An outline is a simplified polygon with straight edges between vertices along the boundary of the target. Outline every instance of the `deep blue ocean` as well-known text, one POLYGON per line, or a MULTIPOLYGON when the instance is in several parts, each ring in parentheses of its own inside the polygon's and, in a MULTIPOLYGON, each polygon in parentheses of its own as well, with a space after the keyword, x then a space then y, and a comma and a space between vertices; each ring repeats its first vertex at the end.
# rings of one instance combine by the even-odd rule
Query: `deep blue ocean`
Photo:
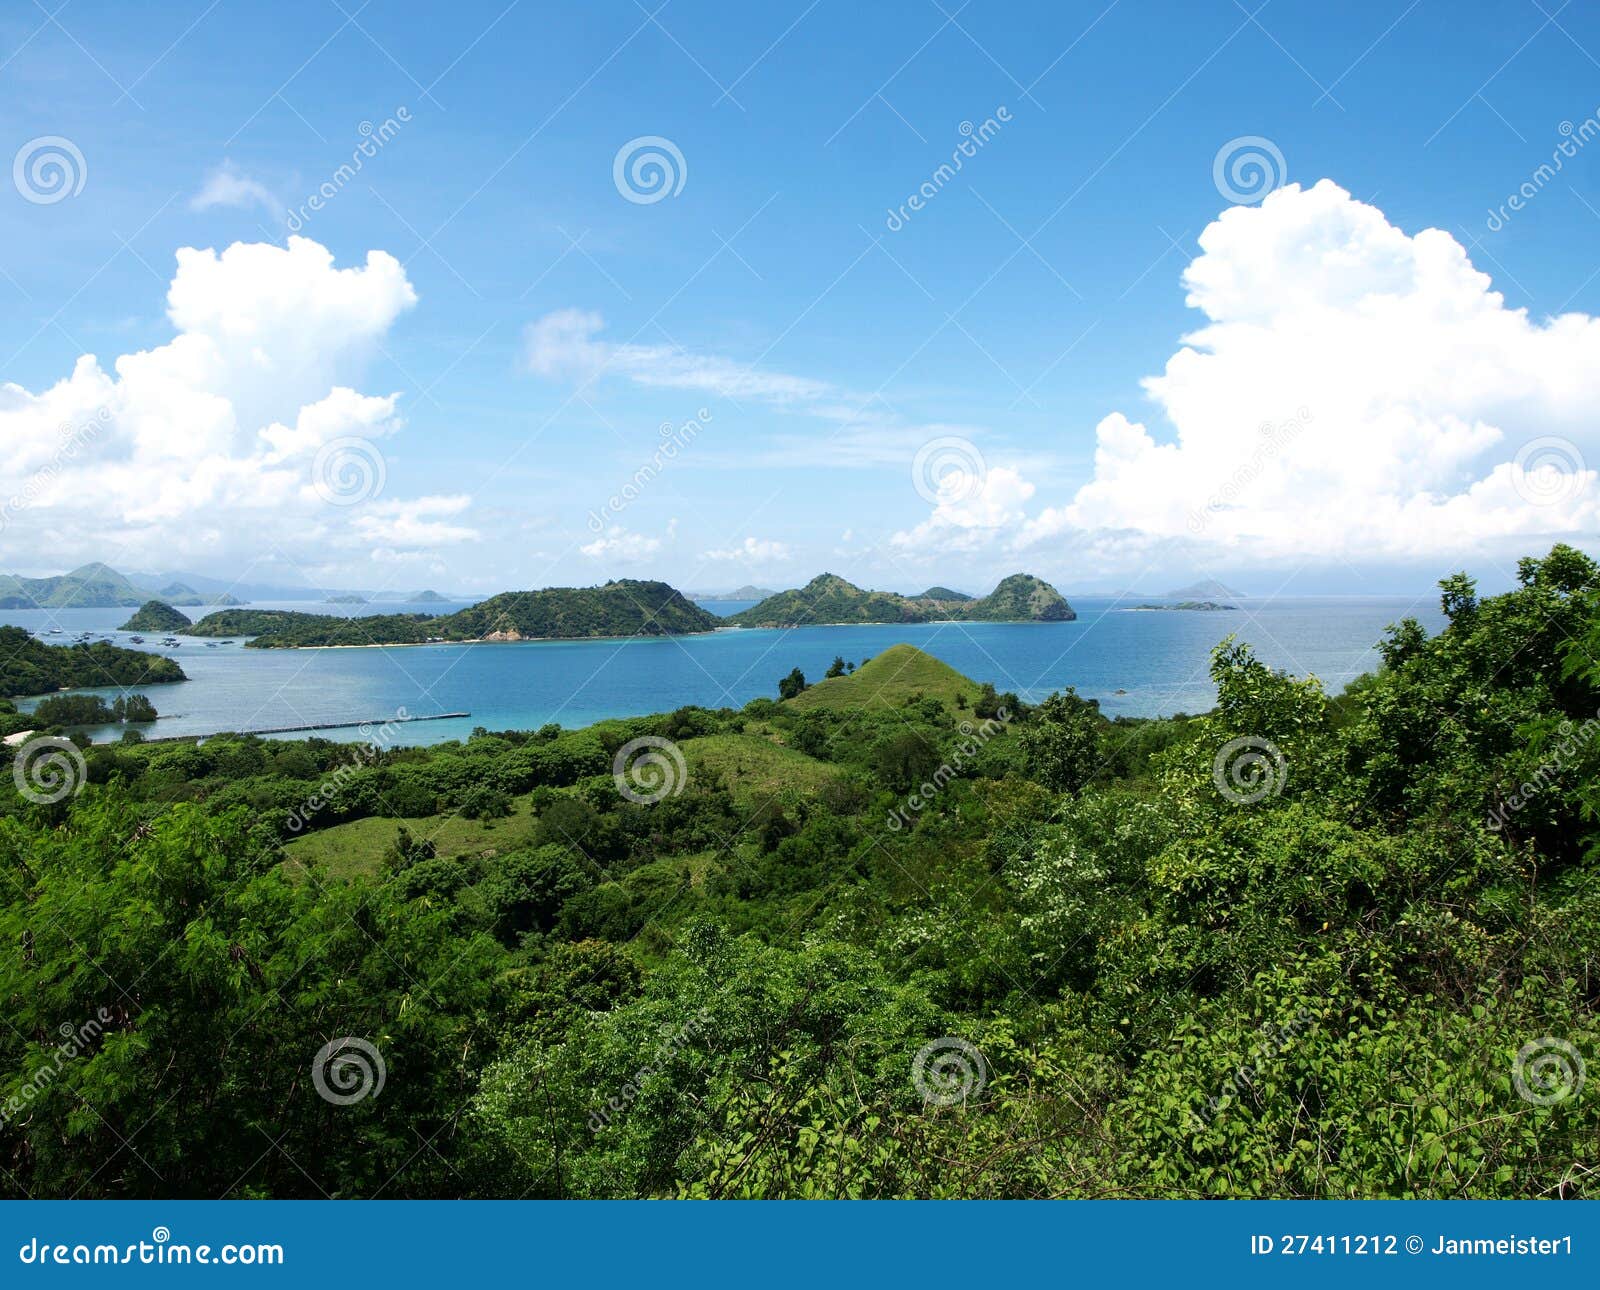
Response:
MULTIPOLYGON (((916 645, 969 675, 1032 702, 1069 685, 1099 702, 1105 714, 1148 716, 1205 711, 1215 702, 1207 671, 1211 647, 1231 633, 1252 645, 1263 660, 1299 675, 1315 673, 1332 693, 1378 663, 1374 647, 1387 625, 1411 613, 1432 632, 1443 626, 1436 592, 1410 599, 1356 597, 1241 599, 1233 611, 1136 611, 1119 601, 1070 597, 1078 620, 1059 624, 940 624, 725 631, 678 638, 259 651, 180 637, 179 647, 162 648, 152 636, 143 648, 177 657, 190 680, 146 689, 163 717, 146 732, 159 737, 346 721, 348 727, 319 733, 328 738, 358 738, 357 723, 389 720, 402 708, 412 716, 464 710, 470 717, 400 727, 395 742, 428 743, 466 737, 472 728, 534 728, 552 721, 570 729, 604 718, 668 710, 683 705, 738 706, 757 696, 776 697, 777 680, 798 665, 810 680, 819 680, 836 654, 856 664, 899 641, 916 645)), ((24 626, 62 644, 85 630, 129 646, 127 635, 113 630, 132 613, 127 609, 0 611, 0 623, 24 626)), ((263 602, 250 607, 337 612, 323 603, 263 602)), ((703 602, 724 616, 747 607, 749 602, 703 602)), ((343 612, 397 612, 408 607, 380 604, 343 612)), ((445 614, 462 606, 453 603, 430 608, 445 614)))

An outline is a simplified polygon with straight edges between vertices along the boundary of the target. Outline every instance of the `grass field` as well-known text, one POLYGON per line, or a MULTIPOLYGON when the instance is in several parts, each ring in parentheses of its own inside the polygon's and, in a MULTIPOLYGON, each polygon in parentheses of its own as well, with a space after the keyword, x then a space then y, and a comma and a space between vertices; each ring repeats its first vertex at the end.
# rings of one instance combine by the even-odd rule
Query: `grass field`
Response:
POLYGON ((787 748, 757 734, 726 734, 697 737, 680 745, 688 764, 691 781, 698 775, 716 775, 736 794, 768 796, 790 787, 809 794, 840 773, 836 768, 793 749, 787 748))
POLYGON ((511 851, 531 841, 534 823, 527 796, 512 798, 512 815, 494 820, 470 820, 454 815, 437 815, 406 820, 386 817, 368 817, 313 832, 286 844, 287 871, 293 875, 298 867, 309 863, 319 864, 326 875, 341 880, 373 873, 402 825, 416 838, 432 840, 440 857, 477 855, 490 850, 511 851))
POLYGON ((934 698, 953 710, 959 708, 958 699, 964 697, 969 708, 980 692, 980 686, 939 660, 909 644, 896 644, 876 655, 850 675, 820 681, 786 703, 799 710, 818 708, 838 711, 877 707, 896 708, 917 695, 934 698))

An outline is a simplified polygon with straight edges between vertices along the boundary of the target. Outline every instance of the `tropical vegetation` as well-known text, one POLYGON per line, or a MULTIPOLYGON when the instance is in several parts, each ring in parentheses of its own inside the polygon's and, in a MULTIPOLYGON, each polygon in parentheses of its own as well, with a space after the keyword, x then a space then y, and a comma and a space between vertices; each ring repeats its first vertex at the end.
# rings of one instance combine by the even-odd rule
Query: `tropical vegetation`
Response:
POLYGON ((1445 630, 1395 623, 1376 671, 1339 694, 1267 667, 1234 638, 1214 652, 1215 710, 1157 721, 1111 720, 1070 690, 1031 706, 900 645, 833 677, 734 709, 691 708, 584 728, 497 732, 427 749, 230 737, 86 748, 80 793, 40 802, 0 784, 0 979, 0 1189, 30 1196, 971 1197, 1595 1197, 1600 1102, 1583 1069, 1600 1055, 1600 566, 1573 549, 1522 561, 1515 590, 1487 598, 1460 575, 1442 584, 1445 630))

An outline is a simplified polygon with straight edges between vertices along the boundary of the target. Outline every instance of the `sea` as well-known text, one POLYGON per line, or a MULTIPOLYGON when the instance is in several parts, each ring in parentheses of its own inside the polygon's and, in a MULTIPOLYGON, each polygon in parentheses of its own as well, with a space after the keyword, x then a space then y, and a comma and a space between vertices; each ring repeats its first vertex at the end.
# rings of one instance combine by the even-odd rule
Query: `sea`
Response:
MULTIPOLYGON (((473 729, 533 729, 553 722, 571 730, 606 718, 654 713, 686 705, 738 707, 758 696, 776 697, 778 680, 798 666, 810 681, 820 680, 835 656, 858 665, 897 641, 915 645, 969 676, 1033 703, 1070 685, 1109 715, 1150 717, 1206 711, 1216 699, 1208 674, 1211 650, 1230 635, 1249 644, 1263 661, 1298 675, 1315 674, 1331 694, 1378 665, 1376 647, 1388 625, 1413 615, 1432 633, 1444 625, 1436 591, 1415 597, 1286 597, 1229 601, 1234 608, 1208 611, 1135 609, 1128 600, 1068 597, 1079 616, 1068 623, 946 623, 721 630, 685 637, 305 649, 257 649, 178 635, 176 646, 163 646, 157 633, 136 646, 118 628, 132 609, 0 610, 0 623, 23 626, 55 645, 85 634, 178 659, 189 680, 145 688, 162 716, 143 730, 151 738, 318 726, 321 738, 367 740, 376 726, 394 744, 429 744, 466 738, 473 729), (445 713, 464 713, 444 720, 413 720, 445 713)), ((359 615, 407 610, 393 603, 352 606, 276 601, 248 607, 359 615)), ((703 607, 723 617, 749 607, 751 602, 702 601, 703 607)), ((89 732, 97 739, 115 739, 119 731, 113 728, 89 732)), ((454 602, 429 606, 442 615, 464 606, 454 602)))

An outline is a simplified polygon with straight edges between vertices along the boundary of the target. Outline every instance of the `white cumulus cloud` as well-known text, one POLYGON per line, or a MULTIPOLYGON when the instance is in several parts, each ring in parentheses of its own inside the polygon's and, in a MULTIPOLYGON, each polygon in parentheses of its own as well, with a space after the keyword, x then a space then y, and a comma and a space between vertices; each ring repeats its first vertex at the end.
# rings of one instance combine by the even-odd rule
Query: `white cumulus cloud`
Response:
POLYGON ((727 548, 706 550, 703 554, 704 559, 722 562, 737 562, 754 565, 759 564, 770 564, 788 560, 791 556, 790 548, 784 543, 776 540, 747 537, 742 542, 727 548))
POLYGON ((1408 234, 1328 179, 1308 189, 1288 185, 1258 205, 1233 207, 1206 228, 1183 279, 1189 303, 1207 319, 1143 386, 1161 417, 1155 428, 1113 411, 1097 425, 1093 476, 1069 498, 1026 515, 1020 482, 992 469, 982 494, 957 507, 941 505, 902 542, 944 537, 958 547, 986 535, 996 544, 1018 550, 1046 541, 1096 547, 1113 534, 1131 551, 1174 538, 1253 562, 1453 558, 1469 551, 1520 553, 1554 538, 1594 533, 1600 513, 1600 429, 1591 412, 1600 400, 1600 320, 1577 312, 1540 320, 1507 305, 1453 237, 1435 228, 1408 234))
POLYGON ((166 301, 175 336, 163 345, 115 358, 108 369, 93 354, 80 356, 69 375, 37 393, 15 384, 0 385, 0 497, 13 499, 4 516, 8 548, 17 564, 43 568, 99 558, 126 567, 164 567, 180 560, 236 569, 274 552, 305 570, 358 567, 373 540, 392 548, 467 540, 472 530, 438 519, 463 507, 437 499, 330 507, 312 485, 312 465, 320 448, 343 437, 382 441, 399 430, 398 394, 361 394, 352 383, 395 319, 417 301, 403 268, 391 255, 373 250, 360 267, 336 268, 330 251, 309 239, 291 238, 286 246, 238 243, 222 251, 181 248, 166 301))

